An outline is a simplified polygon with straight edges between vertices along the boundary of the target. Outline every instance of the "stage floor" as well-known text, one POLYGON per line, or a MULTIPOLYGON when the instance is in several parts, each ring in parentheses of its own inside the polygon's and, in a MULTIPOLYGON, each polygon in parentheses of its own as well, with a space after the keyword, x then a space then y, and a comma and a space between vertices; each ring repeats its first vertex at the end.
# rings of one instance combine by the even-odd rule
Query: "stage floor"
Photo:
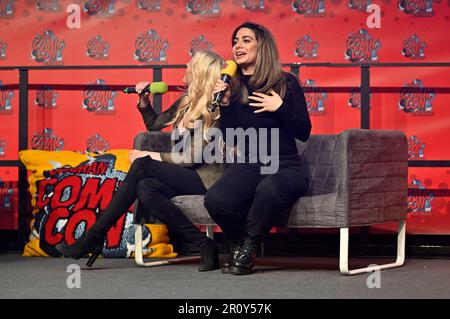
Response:
MULTIPOLYGON (((23 257, 19 254, 0 254, 0 298, 131 298, 170 299, 174 298, 187 299, 211 299, 222 298, 241 299, 252 298, 256 299, 273 298, 297 299, 306 298, 450 298, 450 259, 408 259, 402 268, 383 270, 379 281, 375 280, 370 273, 350 277, 339 274, 337 258, 308 258, 304 257, 292 258, 279 258, 271 257, 259 258, 254 274, 246 276, 225 275, 219 270, 199 273, 195 262, 146 268, 136 266, 133 259, 98 259, 91 270, 85 267, 86 258, 76 261, 66 258, 51 258, 23 257), (74 283, 73 273, 66 272, 70 264, 80 265, 81 270, 79 280, 80 288, 68 288, 67 281, 74 283), (379 284, 380 288, 368 288, 367 281, 374 285, 379 284)), ((386 262, 386 259, 359 259, 353 262, 353 266, 386 262)))

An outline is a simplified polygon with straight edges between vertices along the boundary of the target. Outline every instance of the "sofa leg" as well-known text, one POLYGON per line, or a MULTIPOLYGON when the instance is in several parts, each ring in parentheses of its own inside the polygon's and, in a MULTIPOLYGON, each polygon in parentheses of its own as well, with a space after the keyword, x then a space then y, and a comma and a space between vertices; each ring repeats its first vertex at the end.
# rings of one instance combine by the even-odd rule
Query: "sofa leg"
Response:
POLYGON ((348 260, 349 238, 349 228, 340 228, 340 255, 339 260, 340 272, 345 275, 352 275, 370 272, 374 270, 379 270, 398 267, 402 266, 404 264, 405 256, 406 221, 406 220, 401 220, 403 221, 399 221, 397 239, 397 257, 395 262, 393 263, 386 264, 362 268, 351 270, 348 269, 348 260))
POLYGON ((210 239, 214 239, 214 226, 212 225, 207 225, 206 228, 206 236, 210 238, 210 239))
POLYGON ((135 261, 137 265, 145 267, 151 267, 164 265, 181 263, 195 261, 200 261, 200 256, 187 257, 171 258, 156 261, 146 262, 143 261, 143 255, 142 232, 142 225, 135 224, 135 261))

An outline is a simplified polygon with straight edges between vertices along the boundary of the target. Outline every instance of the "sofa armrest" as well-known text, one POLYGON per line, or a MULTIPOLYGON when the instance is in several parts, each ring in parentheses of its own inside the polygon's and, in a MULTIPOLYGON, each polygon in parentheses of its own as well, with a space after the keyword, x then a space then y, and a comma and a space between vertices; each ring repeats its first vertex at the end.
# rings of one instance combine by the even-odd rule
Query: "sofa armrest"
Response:
POLYGON ((154 131, 149 131, 147 132, 142 132, 135 136, 133 146, 134 149, 145 151, 162 152, 167 152, 165 153, 171 152, 171 133, 166 132, 154 131))
POLYGON ((344 175, 346 201, 348 221, 348 226, 365 225, 405 219, 407 214, 408 172, 408 149, 406 135, 400 131, 351 129, 341 133, 346 149, 344 154, 346 165, 344 175))
POLYGON ((361 226, 405 219, 407 214, 407 179, 408 169, 407 140, 405 134, 397 131, 350 129, 339 134, 319 135, 312 135, 305 145, 300 145, 299 153, 304 150, 302 160, 309 183, 307 193, 295 203, 288 224, 292 227, 338 227, 361 226))

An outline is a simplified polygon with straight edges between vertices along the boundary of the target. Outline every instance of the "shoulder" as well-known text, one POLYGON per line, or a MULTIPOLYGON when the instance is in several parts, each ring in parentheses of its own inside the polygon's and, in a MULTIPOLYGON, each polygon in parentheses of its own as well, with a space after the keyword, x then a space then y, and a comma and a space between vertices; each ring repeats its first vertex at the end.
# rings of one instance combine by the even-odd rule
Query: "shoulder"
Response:
POLYGON ((299 85, 299 81, 297 77, 293 74, 289 72, 283 72, 286 80, 286 82, 288 85, 297 84, 299 85))
POLYGON ((295 95, 303 92, 303 90, 300 84, 300 82, 296 75, 293 74, 288 72, 284 72, 285 77, 286 81, 286 85, 287 93, 288 95, 292 94, 295 95))

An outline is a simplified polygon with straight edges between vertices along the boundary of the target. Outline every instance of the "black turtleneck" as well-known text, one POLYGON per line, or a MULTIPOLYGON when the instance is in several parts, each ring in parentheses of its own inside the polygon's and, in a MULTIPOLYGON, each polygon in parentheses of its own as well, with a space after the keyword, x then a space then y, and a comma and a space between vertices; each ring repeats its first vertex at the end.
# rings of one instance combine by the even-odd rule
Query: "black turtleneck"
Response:
MULTIPOLYGON (((274 150, 272 154, 271 142, 271 128, 279 128, 279 137, 278 141, 279 149, 278 153, 280 161, 284 159, 292 159, 298 157, 298 152, 296 147, 295 138, 304 141, 308 140, 311 130, 311 124, 303 91, 296 77, 290 73, 285 73, 286 81, 286 93, 281 106, 274 112, 253 113, 259 107, 253 107, 248 104, 243 105, 238 101, 232 101, 229 106, 221 107, 220 126, 224 137, 228 146, 234 146, 236 142, 230 141, 226 139, 226 128, 234 129, 239 128, 246 130, 249 128, 255 128, 259 134, 261 128, 267 128, 267 142, 269 154, 276 155, 274 150)), ((247 83, 251 76, 244 76, 244 80, 250 96, 254 90, 247 83)), ((245 155, 246 161, 248 161, 249 143, 248 138, 245 139, 245 155)), ((260 139, 261 135, 258 134, 258 141, 257 148, 261 143, 260 139)), ((249 99, 249 103, 254 102, 249 99)))

